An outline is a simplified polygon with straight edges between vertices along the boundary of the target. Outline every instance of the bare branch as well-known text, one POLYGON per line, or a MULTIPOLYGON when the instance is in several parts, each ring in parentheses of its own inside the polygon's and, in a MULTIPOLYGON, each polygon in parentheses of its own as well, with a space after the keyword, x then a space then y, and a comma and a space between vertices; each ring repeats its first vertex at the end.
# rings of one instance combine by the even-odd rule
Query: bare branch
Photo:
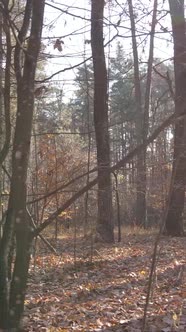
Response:
POLYGON ((75 65, 70 67, 67 67, 57 72, 56 72, 50 76, 42 80, 35 80, 35 83, 43 83, 49 80, 55 76, 59 74, 67 71, 70 70, 74 69, 80 66, 91 59, 92 59, 92 56, 75 65))
POLYGON ((48 3, 47 1, 46 4, 46 5, 55 9, 62 12, 63 13, 64 13, 73 17, 77 18, 87 21, 91 22, 89 21, 91 20, 87 18, 82 16, 73 14, 71 13, 67 10, 63 10, 63 9, 48 3))

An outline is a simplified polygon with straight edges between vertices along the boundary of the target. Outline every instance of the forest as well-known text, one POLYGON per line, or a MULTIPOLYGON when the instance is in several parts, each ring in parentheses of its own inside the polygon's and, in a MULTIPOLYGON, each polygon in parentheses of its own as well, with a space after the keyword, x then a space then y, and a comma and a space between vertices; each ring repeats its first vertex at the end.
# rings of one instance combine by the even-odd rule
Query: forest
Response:
POLYGON ((186 332, 186 202, 185 197, 186 173, 186 0, 70 0, 0 0, 0 332, 63 332, 67 331, 88 332, 186 332))

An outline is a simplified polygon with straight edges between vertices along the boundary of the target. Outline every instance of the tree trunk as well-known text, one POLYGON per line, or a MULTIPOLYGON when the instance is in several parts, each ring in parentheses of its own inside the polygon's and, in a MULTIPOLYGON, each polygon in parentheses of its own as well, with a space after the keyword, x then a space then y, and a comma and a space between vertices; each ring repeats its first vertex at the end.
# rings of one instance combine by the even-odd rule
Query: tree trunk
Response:
MULTIPOLYGON (((0 151, 1 151, 3 146, 2 142, 3 136, 3 65, 3 39, 2 41, 3 35, 3 18, 1 12, 0 13, 0 151)), ((3 180, 3 174, 1 166, 0 168, 0 239, 1 241, 2 231, 2 220, 3 216, 2 209, 2 203, 3 203, 1 194, 3 190, 3 184, 2 186, 3 180)))
MULTIPOLYGON (((168 208, 165 226, 167 234, 174 236, 182 236, 184 232, 183 225, 183 216, 185 193, 186 169, 186 148, 185 144, 186 134, 186 118, 179 119, 178 119, 175 125, 174 138, 174 157, 172 174, 172 178, 169 195, 168 208)), ((186 39, 185 35, 186 31, 185 27, 184 6, 184 0, 177 1, 173 0, 169 0, 170 12, 172 24, 174 47, 174 63, 175 85, 175 113, 179 116, 179 114, 186 114, 186 95, 185 91, 186 83, 186 39)))
POLYGON ((107 73, 105 59, 103 39, 103 22, 104 0, 92 0, 91 17, 91 43, 93 59, 94 75, 94 120, 96 136, 97 152, 98 176, 98 211, 97 232, 103 241, 108 242, 114 242, 114 231, 112 213, 112 199, 111 176, 109 171, 110 163, 110 150, 108 124, 108 105, 107 82, 107 73))
POLYGON ((44 4, 44 0, 39 1, 35 0, 31 1, 27 0, 22 27, 19 33, 17 44, 15 48, 15 56, 14 60, 17 84, 17 112, 15 134, 13 144, 12 167, 12 175, 7 217, 3 231, 3 235, 0 246, 0 261, 1 265, 0 282, 0 328, 5 329, 14 328, 16 332, 19 328, 23 311, 29 263, 31 239, 31 230, 26 209, 27 183, 27 175, 30 147, 30 141, 31 135, 34 104, 34 83, 37 60, 40 47, 41 35, 43 22, 44 4), (8 284, 8 258, 14 231, 16 236, 16 256, 13 273, 10 288, 8 284), (20 64, 20 59, 23 55, 22 46, 25 40, 30 23, 31 18, 31 26, 30 35, 28 39, 28 47, 24 54, 24 66, 22 70, 20 64))
MULTIPOLYGON (((3 163, 9 151, 11 136, 10 110, 10 91, 11 61, 12 47, 11 42, 10 29, 7 17, 3 17, 2 12, 1 15, 1 47, 1 65, 1 79, 1 94, 0 92, 1 103, 0 122, 3 118, 3 114, 4 112, 5 128, 5 133, 4 142, 1 141, 0 146, 0 166, 3 163), (2 37, 3 29, 5 34, 6 40, 6 56, 5 75, 6 76, 2 77, 3 73, 2 67, 3 55, 3 50, 2 37), (4 77, 4 90, 2 86, 2 81, 4 77)), ((2 122, 1 122, 1 126, 2 126, 2 122)), ((2 140, 3 136, 1 136, 2 140)))
MULTIPOLYGON (((128 0, 129 12, 131 25, 132 41, 133 50, 134 66, 134 83, 135 93, 136 115, 136 133, 138 143, 143 143, 143 119, 142 98, 141 93, 140 74, 139 69, 138 52, 136 38, 136 32, 134 15, 133 10, 133 5, 132 0, 128 0)), ((136 162, 137 166, 136 183, 136 213, 135 211, 136 219, 136 223, 139 225, 144 225, 146 217, 146 179, 145 158, 145 154, 144 150, 137 155, 137 160, 136 162)))

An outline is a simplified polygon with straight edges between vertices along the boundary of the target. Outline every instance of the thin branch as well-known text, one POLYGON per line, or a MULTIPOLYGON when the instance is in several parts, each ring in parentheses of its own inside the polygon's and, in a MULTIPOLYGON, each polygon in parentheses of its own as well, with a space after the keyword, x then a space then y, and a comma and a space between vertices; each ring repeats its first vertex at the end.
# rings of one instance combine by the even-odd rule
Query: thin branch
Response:
POLYGON ((49 80, 55 76, 59 74, 67 71, 70 70, 74 69, 80 66, 86 62, 92 59, 92 56, 75 65, 70 67, 67 67, 57 72, 56 72, 50 76, 42 80, 35 80, 35 83, 43 83, 49 80))
POLYGON ((63 13, 71 16, 77 18, 87 21, 89 21, 90 23, 91 20, 85 17, 79 15, 73 14, 69 12, 67 11, 69 10, 64 10, 58 7, 48 3, 47 1, 45 4, 50 7, 60 11, 63 13))

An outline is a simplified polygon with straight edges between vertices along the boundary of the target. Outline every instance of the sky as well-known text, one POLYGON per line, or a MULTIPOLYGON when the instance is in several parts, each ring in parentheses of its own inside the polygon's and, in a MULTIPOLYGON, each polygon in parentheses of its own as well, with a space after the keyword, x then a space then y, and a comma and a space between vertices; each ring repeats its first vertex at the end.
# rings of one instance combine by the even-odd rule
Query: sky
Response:
MULTIPOLYGON (((91 9, 89 0, 68 0, 68 2, 64 0, 47 0, 45 10, 45 24, 43 36, 43 41, 46 47, 44 52, 48 55, 46 77, 52 75, 56 72, 80 63, 91 56, 91 50, 90 46, 87 42, 90 38, 90 19, 91 9), (58 37, 61 41, 62 51, 53 48, 58 37), (65 13, 66 10, 69 14, 65 13)), ((118 41, 122 44, 127 55, 132 55, 130 32, 130 23, 127 14, 128 5, 126 1, 118 0, 113 0, 112 4, 106 6, 105 11, 104 31, 106 43, 115 36, 117 31, 120 36, 119 38, 115 38, 111 44, 105 48, 106 58, 107 63, 109 66, 110 58, 115 56, 116 44, 118 41), (121 16, 120 28, 114 27, 118 22, 121 16)), ((159 0, 159 10, 158 17, 163 17, 156 27, 157 32, 155 42, 154 56, 164 60, 172 57, 172 50, 171 35, 165 31, 170 29, 170 18, 163 9, 168 10, 167 3, 159 0)), ((151 29, 152 10, 153 0, 137 0, 138 4, 134 9, 137 16, 137 27, 139 36, 138 41, 138 51, 142 59, 146 61, 148 57, 148 50, 149 40, 144 41, 146 38, 145 33, 151 29)), ((76 69, 72 69, 56 75, 46 84, 56 84, 64 90, 65 94, 65 99, 69 99, 73 98, 74 92, 74 86, 73 82, 76 73, 76 69)))
MULTIPOLYGON (((45 52, 50 55, 51 59, 48 59, 47 72, 47 76, 49 76, 56 72, 75 65, 82 62, 86 58, 90 57, 91 55, 90 45, 86 44, 84 41, 90 39, 90 7, 87 0, 77 1, 68 0, 68 7, 65 3, 66 1, 47 2, 64 10, 68 10, 70 14, 75 15, 73 16, 63 13, 56 9, 46 5, 45 16, 45 26, 43 35, 46 46, 45 52), (57 38, 59 38, 61 42, 62 50, 61 52, 54 48, 55 43, 57 38), (83 9, 74 8, 72 7, 77 7, 77 3, 83 9), (81 15, 84 19, 76 17, 81 15)), ((64 86, 66 96, 67 94, 69 99, 73 93, 74 89, 72 85, 76 73, 75 70, 69 70, 64 73, 56 75, 50 80, 50 83, 64 86)))

